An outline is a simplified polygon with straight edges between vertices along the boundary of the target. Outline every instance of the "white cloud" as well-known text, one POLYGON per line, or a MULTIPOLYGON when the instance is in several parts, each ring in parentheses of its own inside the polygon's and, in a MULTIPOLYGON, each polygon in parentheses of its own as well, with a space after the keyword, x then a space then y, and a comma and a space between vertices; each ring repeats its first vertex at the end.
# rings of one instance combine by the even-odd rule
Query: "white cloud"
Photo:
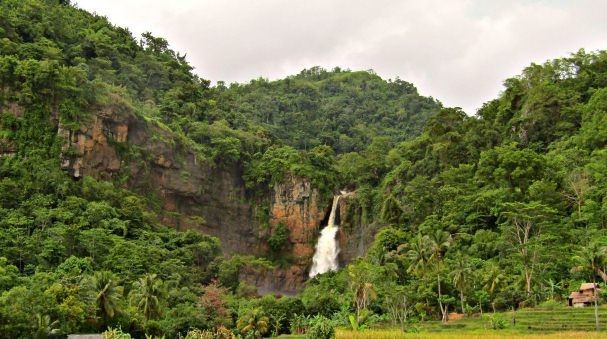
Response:
POLYGON ((449 106, 461 106, 470 114, 484 102, 497 96, 503 80, 518 73, 531 62, 542 62, 547 59, 564 56, 581 48, 592 50, 607 47, 607 2, 587 0, 571 1, 528 0, 512 1, 456 0, 445 1, 389 0, 309 0, 305 1, 271 0, 164 1, 154 0, 78 0, 79 7, 107 16, 115 24, 128 27, 136 35, 148 31, 168 39, 174 49, 188 55, 188 59, 201 77, 215 81, 219 80, 244 82, 259 76, 275 79, 298 72, 303 68, 316 65, 357 69, 373 69, 385 78, 399 77, 415 84, 422 94, 433 96, 449 106))

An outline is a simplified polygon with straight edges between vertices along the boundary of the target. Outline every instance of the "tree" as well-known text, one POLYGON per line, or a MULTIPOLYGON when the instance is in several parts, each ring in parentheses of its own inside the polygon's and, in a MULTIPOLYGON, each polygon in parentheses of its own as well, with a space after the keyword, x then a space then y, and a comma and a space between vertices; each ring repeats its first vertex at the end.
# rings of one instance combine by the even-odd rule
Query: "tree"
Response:
POLYGON ((117 280, 111 272, 107 271, 95 272, 92 281, 92 290, 97 309, 103 320, 103 324, 107 326, 107 321, 115 316, 115 314, 121 311, 120 305, 123 294, 123 287, 118 285, 117 280))
POLYGON ((410 307, 411 303, 411 291, 408 290, 407 287, 393 284, 387 286, 384 296, 384 303, 388 310, 394 325, 400 325, 402 331, 404 331, 404 326, 411 311, 410 307))
POLYGON ((581 169, 577 169, 570 173, 566 180, 566 184, 567 190, 565 193, 565 195, 570 202, 575 205, 578 213, 577 219, 581 221, 582 211, 582 207, 584 203, 585 197, 590 187, 589 182, 589 174, 585 170, 581 169))
POLYGON ((228 290, 220 285, 217 281, 212 281, 210 284, 203 287, 203 295, 199 298, 200 306, 203 308, 205 317, 207 322, 217 328, 224 326, 229 326, 231 323, 231 318, 229 309, 226 301, 226 297, 228 294, 228 290))
POLYGON ((269 318, 266 316, 261 308, 256 308, 248 311, 238 319, 237 324, 237 328, 244 334, 250 334, 254 339, 262 338, 264 334, 268 332, 269 328, 269 318))
POLYGON ((523 271, 527 296, 530 297, 532 293, 532 281, 539 258, 542 242, 542 229, 557 211, 537 201, 527 203, 525 202, 504 203, 501 215, 507 220, 503 224, 506 237, 514 243, 523 271))
POLYGON ((436 267, 437 281, 438 301, 442 316, 442 321, 447 323, 448 309, 448 305, 446 304, 443 305, 443 300, 441 290, 441 267, 443 255, 444 251, 450 246, 452 240, 451 235, 447 232, 446 232, 439 229, 429 235, 430 247, 432 255, 430 259, 434 262, 436 267))
MULTIPOLYGON (((580 248, 578 252, 574 257, 574 259, 579 265, 573 268, 578 271, 586 270, 590 271, 592 283, 596 285, 596 275, 599 274, 604 280, 607 276, 602 269, 604 263, 607 258, 607 246, 595 241, 586 246, 580 248)), ((599 331, 598 301, 598 295, 594 295, 595 321, 596 330, 599 331)))
POLYGON ((373 270, 375 269, 372 264, 364 261, 360 261, 348 267, 348 275, 350 279, 350 287, 354 296, 354 300, 356 309, 356 324, 359 325, 360 323, 362 311, 368 307, 369 303, 377 298, 377 294, 372 280, 373 270))
POLYGON ((159 318, 162 313, 162 303, 166 293, 163 281, 156 276, 156 274, 146 274, 133 283, 133 288, 130 294, 130 298, 132 303, 136 304, 137 308, 142 311, 146 321, 159 318))
POLYGON ((495 292, 504 284, 506 277, 503 270, 496 262, 490 261, 485 265, 483 275, 483 287, 488 293, 491 299, 491 304, 494 314, 495 312, 495 304, 494 300, 495 296, 495 292))
POLYGON ((418 234, 409 245, 410 245, 409 249, 407 252, 407 257, 409 260, 410 264, 407 271, 411 273, 415 273, 420 276, 424 276, 429 267, 428 263, 429 263, 432 256, 431 245, 428 238, 418 234))
POLYGON ((462 313, 465 314, 464 292, 468 285, 468 281, 472 275, 473 272, 472 267, 470 264, 470 258, 466 256, 459 252, 454 260, 450 275, 453 281, 454 286, 459 290, 460 294, 460 301, 462 313))
POLYGON ((44 339, 56 336, 60 333, 60 329, 57 327, 60 321, 56 320, 51 322, 51 319, 49 315, 42 315, 38 313, 35 316, 35 328, 34 339, 44 339))

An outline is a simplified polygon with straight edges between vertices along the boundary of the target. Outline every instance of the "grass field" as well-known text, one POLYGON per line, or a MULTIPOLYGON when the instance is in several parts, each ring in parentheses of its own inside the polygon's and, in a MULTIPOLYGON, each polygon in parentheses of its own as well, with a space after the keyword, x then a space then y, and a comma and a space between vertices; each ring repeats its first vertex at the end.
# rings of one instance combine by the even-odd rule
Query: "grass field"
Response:
MULTIPOLYGON (((504 320, 505 329, 495 331, 507 331, 520 334, 531 333, 553 333, 565 331, 570 332, 596 332, 595 324, 594 311, 592 307, 577 309, 565 307, 558 307, 554 308, 532 308, 519 310, 515 312, 505 312, 495 315, 504 320)), ((425 332, 446 332, 467 331, 465 332, 477 331, 492 330, 491 322, 488 318, 492 314, 488 314, 483 317, 471 317, 449 322, 448 324, 443 324, 437 321, 423 323, 419 325, 419 330, 425 332)), ((599 307, 599 320, 602 324, 601 328, 607 331, 607 308, 599 307)))
POLYGON ((577 332, 538 333, 527 333, 525 334, 512 332, 507 330, 503 331, 487 330, 476 332, 459 331, 450 333, 444 332, 435 333, 431 332, 409 333, 403 333, 398 330, 372 330, 357 332, 346 330, 338 330, 336 334, 336 339, 398 339, 403 338, 407 339, 416 338, 433 338, 442 339, 463 338, 478 339, 507 338, 522 338, 526 339, 543 338, 560 338, 564 339, 589 338, 607 338, 607 333, 577 332))
MULTIPOLYGON (((594 311, 592 307, 577 309, 565 307, 524 309, 513 312, 499 312, 496 316, 502 319, 505 326, 503 329, 493 329, 489 318, 493 314, 487 314, 483 317, 477 316, 449 321, 446 325, 438 321, 428 321, 413 325, 409 329, 413 333, 405 333, 397 329, 372 329, 357 332, 340 328, 336 332, 336 339, 388 339, 411 338, 436 338, 440 339, 457 338, 480 338, 484 339, 499 338, 596 338, 607 338, 607 306, 599 307, 600 332, 596 332, 595 328, 594 311)), ((305 338, 302 336, 284 336, 284 338, 305 338)))
POLYGON ((503 312, 495 315, 503 320, 505 328, 497 330, 493 329, 489 318, 493 314, 487 314, 483 317, 477 316, 451 321, 446 324, 436 321, 430 321, 421 323, 412 328, 417 333, 404 333, 399 330, 383 329, 356 332, 342 329, 338 330, 336 337, 340 339, 352 339, 375 338, 381 339, 416 338, 481 338, 485 339, 494 338, 607 338, 607 307, 599 307, 599 317, 601 332, 596 332, 595 326, 594 307, 582 308, 556 307, 554 308, 536 308, 524 309, 513 312, 503 312))

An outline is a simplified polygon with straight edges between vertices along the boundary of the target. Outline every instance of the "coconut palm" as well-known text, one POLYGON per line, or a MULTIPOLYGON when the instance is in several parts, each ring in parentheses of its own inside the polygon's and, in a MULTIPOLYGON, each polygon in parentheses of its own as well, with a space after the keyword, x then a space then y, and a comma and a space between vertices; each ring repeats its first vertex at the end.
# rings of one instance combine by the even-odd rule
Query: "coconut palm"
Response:
POLYGON ((135 304, 138 309, 142 311, 146 321, 152 319, 156 319, 162 314, 162 301, 166 293, 165 292, 164 284, 162 280, 158 278, 156 274, 146 274, 133 284, 133 288, 130 294, 131 303, 135 304))
POLYGON ((454 285, 460 293, 460 301, 461 305, 462 313, 465 314, 464 296, 464 290, 466 289, 468 281, 471 276, 473 272, 472 268, 469 262, 469 258, 459 252, 453 263, 454 263, 450 275, 452 279, 454 285))
POLYGON ((49 315, 42 315, 38 313, 35 316, 35 327, 34 338, 39 339, 45 339, 59 334, 60 330, 58 327, 60 321, 56 320, 51 322, 51 319, 49 315))
MULTIPOLYGON (((602 265, 607 258, 607 246, 604 245, 597 242, 592 242, 589 244, 581 248, 574 257, 574 259, 579 265, 573 268, 573 270, 578 271, 586 270, 591 272, 591 279, 594 284, 596 284, 596 276, 597 274, 604 278, 605 273, 602 269, 602 265)), ((595 320, 596 330, 599 331, 598 304, 598 296, 595 296, 594 300, 595 312, 595 320)))
POLYGON ((423 237, 419 233, 411 243, 407 254, 410 264, 407 271, 410 273, 416 273, 419 275, 423 275, 428 268, 428 264, 431 258, 432 254, 430 244, 427 237, 423 237))
POLYGON ((491 299, 491 303, 494 314, 495 312, 495 304, 493 300, 494 296, 496 290, 505 283, 506 276, 503 272, 503 269, 493 262, 489 262, 485 269, 485 272, 483 276, 483 288, 488 292, 491 299))
POLYGON ((117 280, 111 272, 107 271, 95 272, 92 281, 92 289, 97 309, 106 324, 109 319, 113 318, 116 313, 120 312, 120 301, 123 295, 123 287, 118 285, 117 280))
POLYGON ((261 308, 256 308, 249 311, 238 319, 237 324, 238 329, 244 334, 250 333, 254 339, 262 338, 264 334, 268 332, 269 328, 269 320, 261 308))
POLYGON ((441 266, 443 254, 447 249, 450 245, 452 240, 451 235, 447 232, 446 232, 439 229, 432 233, 428 237, 430 245, 431 255, 430 259, 436 263, 437 281, 438 301, 442 316, 442 322, 447 322, 447 305, 443 305, 442 298, 440 273, 441 275, 441 266))

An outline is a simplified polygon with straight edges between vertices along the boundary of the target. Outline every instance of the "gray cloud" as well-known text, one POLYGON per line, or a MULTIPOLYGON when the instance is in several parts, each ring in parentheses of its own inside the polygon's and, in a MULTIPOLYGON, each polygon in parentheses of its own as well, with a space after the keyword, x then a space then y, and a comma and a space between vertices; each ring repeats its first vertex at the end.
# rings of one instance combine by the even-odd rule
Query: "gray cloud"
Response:
POLYGON ((422 94, 434 96, 449 106, 460 106, 471 114, 486 101, 498 95, 503 80, 519 73, 528 63, 564 56, 581 48, 592 50, 607 48, 607 1, 524 0, 516 1, 452 0, 448 1, 430 0, 373 0, 310 0, 304 1, 270 0, 165 1, 153 0, 77 0, 78 6, 105 16, 117 25, 127 27, 137 36, 145 31, 167 38, 173 49, 188 55, 188 59, 201 77, 215 81, 242 82, 261 76, 274 79, 299 72, 303 68, 319 65, 329 68, 373 69, 384 78, 400 78, 414 83, 422 94))

